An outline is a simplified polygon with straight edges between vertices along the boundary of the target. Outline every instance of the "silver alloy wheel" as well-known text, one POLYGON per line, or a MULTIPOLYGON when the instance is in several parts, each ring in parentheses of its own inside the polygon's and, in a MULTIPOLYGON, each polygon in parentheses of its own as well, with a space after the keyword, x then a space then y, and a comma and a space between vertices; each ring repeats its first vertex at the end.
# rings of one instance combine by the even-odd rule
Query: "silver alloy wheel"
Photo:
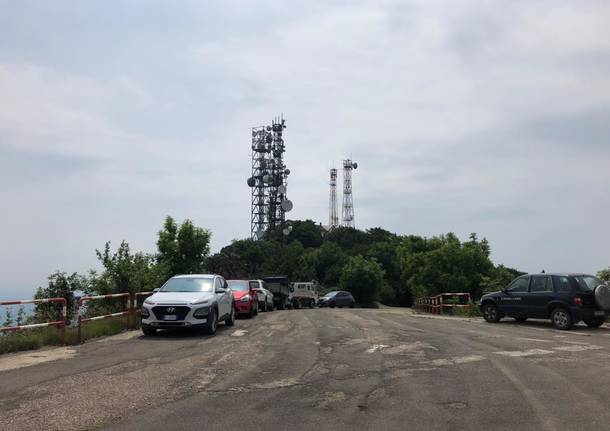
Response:
POLYGON ((484 314, 486 320, 495 320, 497 317, 497 310, 495 306, 493 305, 488 305, 485 307, 484 314))
POLYGON ((569 317, 566 310, 561 309, 557 310, 553 313, 553 320, 554 324, 558 327, 563 328, 567 327, 569 323, 569 317))

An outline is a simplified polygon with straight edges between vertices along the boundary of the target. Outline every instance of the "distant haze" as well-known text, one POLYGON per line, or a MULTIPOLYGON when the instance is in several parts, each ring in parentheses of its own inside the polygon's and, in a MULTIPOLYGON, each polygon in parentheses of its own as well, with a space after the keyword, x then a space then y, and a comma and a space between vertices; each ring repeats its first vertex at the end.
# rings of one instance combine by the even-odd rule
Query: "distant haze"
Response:
POLYGON ((286 161, 290 169, 289 196, 295 205, 290 217, 328 223, 328 169, 350 155, 360 164, 353 178, 356 227, 380 226, 397 233, 429 236, 454 231, 463 239, 472 231, 490 239, 494 261, 526 271, 596 271, 610 264, 610 1, 377 1, 288 2, 282 1, 0 1, 0 195, 4 206, 0 214, 0 297, 31 296, 53 270, 84 271, 97 265, 94 249, 126 239, 134 250, 155 251, 156 233, 168 213, 180 221, 187 217, 213 232, 213 250, 249 234, 250 127, 266 124, 283 111, 286 119, 286 161))

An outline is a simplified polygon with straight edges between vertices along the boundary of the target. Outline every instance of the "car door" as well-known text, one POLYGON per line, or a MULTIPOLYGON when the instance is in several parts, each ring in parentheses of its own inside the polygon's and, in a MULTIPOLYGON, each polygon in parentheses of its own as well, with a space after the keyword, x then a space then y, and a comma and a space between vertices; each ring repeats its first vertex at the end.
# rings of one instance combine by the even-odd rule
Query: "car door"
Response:
POLYGON ((501 293, 499 300, 499 308, 501 313, 511 316, 522 316, 526 314, 524 300, 529 294, 530 276, 521 276, 516 279, 505 289, 501 293))
POLYGON ((227 296, 229 295, 228 288, 226 281, 220 277, 215 278, 215 293, 218 306, 219 314, 218 318, 220 318, 228 314, 230 310, 227 305, 227 296))
POLYGON ((342 306, 346 306, 349 305, 350 300, 349 298, 349 294, 346 292, 340 292, 339 295, 339 301, 337 301, 338 305, 342 306))
POLYGON ((525 313, 527 313, 527 317, 542 318, 547 318, 546 308, 547 310, 547 304, 553 300, 554 296, 554 292, 552 278, 546 275, 536 275, 531 277, 531 281, 530 285, 529 294, 524 300, 525 313))

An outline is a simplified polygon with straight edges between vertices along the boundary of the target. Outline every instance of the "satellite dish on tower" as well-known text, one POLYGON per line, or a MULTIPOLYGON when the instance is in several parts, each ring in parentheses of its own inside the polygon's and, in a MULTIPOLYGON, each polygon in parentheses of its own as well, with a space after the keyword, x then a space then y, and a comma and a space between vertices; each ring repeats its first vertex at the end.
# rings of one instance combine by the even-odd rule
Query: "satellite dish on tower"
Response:
POLYGON ((281 202, 281 207, 283 211, 288 212, 292 210, 293 208, 293 204, 290 200, 286 199, 285 200, 281 202))
POLYGON ((248 178, 247 183, 249 187, 254 187, 255 185, 255 179, 253 177, 249 177, 251 178, 248 178))
POLYGON ((280 185, 278 188, 278 192, 281 194, 285 194, 287 190, 286 186, 284 185, 280 185))
POLYGON ((290 169, 285 169, 284 172, 285 175, 290 175, 291 172, 290 169))
POLYGON ((357 169, 358 167, 358 163, 354 162, 353 165, 352 163, 353 169, 357 169))

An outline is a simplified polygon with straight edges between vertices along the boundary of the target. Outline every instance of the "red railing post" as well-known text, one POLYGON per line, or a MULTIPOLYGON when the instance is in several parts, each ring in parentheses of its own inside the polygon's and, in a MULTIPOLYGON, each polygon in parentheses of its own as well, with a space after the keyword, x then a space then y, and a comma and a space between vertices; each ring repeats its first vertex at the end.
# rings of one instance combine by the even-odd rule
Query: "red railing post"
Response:
POLYGON ((67 300, 64 298, 62 298, 62 312, 61 310, 62 322, 63 322, 60 326, 60 343, 61 345, 65 345, 66 335, 66 328, 68 316, 67 313, 67 300))

